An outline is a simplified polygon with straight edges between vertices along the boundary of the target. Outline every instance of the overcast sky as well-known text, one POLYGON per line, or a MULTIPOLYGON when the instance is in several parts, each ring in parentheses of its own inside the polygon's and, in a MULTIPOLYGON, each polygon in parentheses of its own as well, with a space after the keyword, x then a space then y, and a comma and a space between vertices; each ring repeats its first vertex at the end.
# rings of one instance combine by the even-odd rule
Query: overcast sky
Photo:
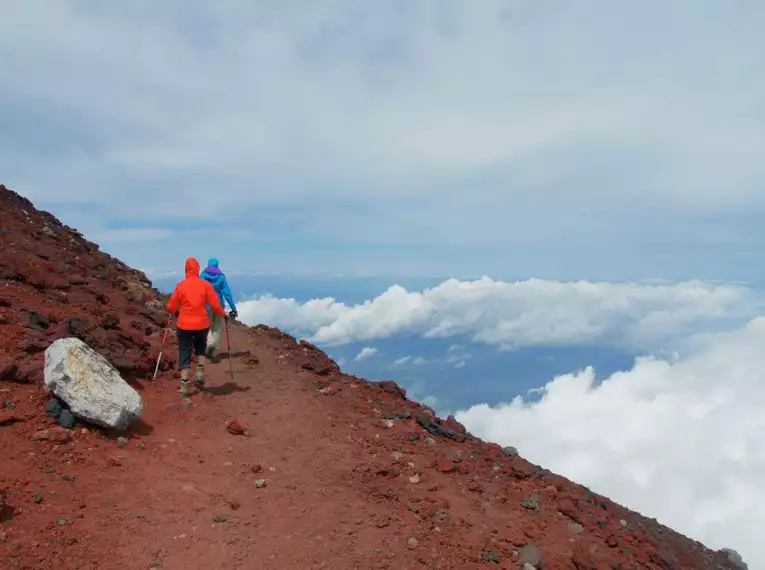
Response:
POLYGON ((0 181, 50 209, 128 261, 149 268, 182 267, 184 256, 217 254, 230 268, 304 272, 395 273, 465 276, 630 279, 649 277, 758 280, 763 274, 759 255, 765 218, 765 35, 765 3, 753 1, 554 2, 545 0, 468 1, 194 1, 1 1, 0 181))

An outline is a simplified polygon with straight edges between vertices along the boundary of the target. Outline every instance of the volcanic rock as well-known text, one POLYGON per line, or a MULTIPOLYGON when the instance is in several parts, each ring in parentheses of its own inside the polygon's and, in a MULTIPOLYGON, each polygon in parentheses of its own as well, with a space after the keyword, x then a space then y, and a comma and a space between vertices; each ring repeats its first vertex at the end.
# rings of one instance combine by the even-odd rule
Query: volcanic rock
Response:
POLYGON ((124 380, 116 369, 103 357, 77 338, 58 339, 45 351, 45 363, 44 380, 47 387, 58 397, 65 402, 74 415, 99 426, 123 430, 140 418, 143 408, 143 402, 140 395, 124 380))

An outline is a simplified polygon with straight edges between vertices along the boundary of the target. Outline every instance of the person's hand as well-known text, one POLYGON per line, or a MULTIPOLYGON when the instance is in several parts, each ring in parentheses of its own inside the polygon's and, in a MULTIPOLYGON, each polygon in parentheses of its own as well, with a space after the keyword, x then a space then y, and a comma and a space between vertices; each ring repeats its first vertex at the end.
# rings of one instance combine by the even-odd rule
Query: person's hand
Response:
POLYGON ((238 312, 234 309, 229 312, 229 317, 235 319, 238 317, 238 312))

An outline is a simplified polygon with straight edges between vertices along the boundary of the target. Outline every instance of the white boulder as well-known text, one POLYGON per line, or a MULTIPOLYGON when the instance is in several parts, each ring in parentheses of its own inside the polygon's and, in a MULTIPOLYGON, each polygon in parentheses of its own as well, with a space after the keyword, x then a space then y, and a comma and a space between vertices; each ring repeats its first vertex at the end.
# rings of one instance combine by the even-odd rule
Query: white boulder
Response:
POLYGON ((131 423, 140 418, 143 408, 142 398, 121 376, 117 370, 101 355, 77 338, 63 338, 55 341, 45 350, 44 382, 51 392, 65 402, 76 416, 97 425, 122 430, 127 428, 131 423))

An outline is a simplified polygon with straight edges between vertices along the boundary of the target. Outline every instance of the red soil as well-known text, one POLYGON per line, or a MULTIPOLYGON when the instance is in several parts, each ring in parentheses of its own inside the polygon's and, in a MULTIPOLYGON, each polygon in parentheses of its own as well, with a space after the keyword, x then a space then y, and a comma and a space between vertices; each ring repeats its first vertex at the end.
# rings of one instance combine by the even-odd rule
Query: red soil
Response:
MULTIPOLYGON (((65 569, 220 568, 265 569, 432 569, 517 568, 521 557, 543 569, 734 569, 722 552, 715 552, 574 483, 469 435, 452 419, 440 421, 431 410, 409 400, 395 383, 372 383, 345 374, 319 349, 266 326, 231 325, 233 380, 229 377, 227 359, 207 367, 209 390, 183 403, 177 394, 178 378, 164 366, 155 384, 149 382, 167 315, 160 307, 164 301, 142 273, 131 270, 13 192, 0 186, 0 505, 0 568, 65 569), (43 352, 53 339, 76 335, 110 359, 144 398, 143 420, 128 433, 117 434, 81 425, 70 431, 55 426, 43 413, 47 397, 42 384, 43 352)), ((172 333, 165 352, 168 365, 177 360, 172 333)))

